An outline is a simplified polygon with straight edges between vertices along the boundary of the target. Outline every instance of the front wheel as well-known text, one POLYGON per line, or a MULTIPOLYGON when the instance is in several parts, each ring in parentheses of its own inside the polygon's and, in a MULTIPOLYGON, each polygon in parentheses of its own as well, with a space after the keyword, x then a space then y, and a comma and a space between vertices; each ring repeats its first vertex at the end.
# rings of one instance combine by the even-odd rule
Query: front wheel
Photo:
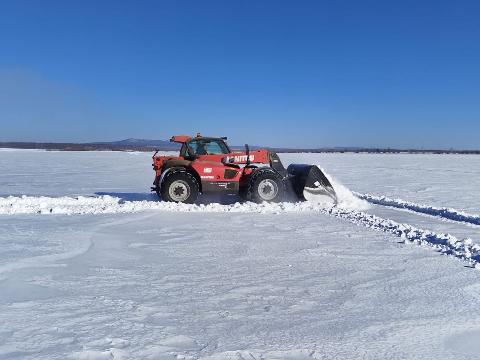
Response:
POLYGON ((266 202, 279 202, 284 198, 285 188, 281 176, 271 169, 261 169, 254 173, 251 178, 248 189, 248 199, 257 203, 266 202))
POLYGON ((187 203, 191 204, 195 202, 198 196, 199 190, 198 183, 194 176, 186 171, 172 171, 167 174, 160 185, 160 195, 163 200, 171 202, 183 203, 187 203))

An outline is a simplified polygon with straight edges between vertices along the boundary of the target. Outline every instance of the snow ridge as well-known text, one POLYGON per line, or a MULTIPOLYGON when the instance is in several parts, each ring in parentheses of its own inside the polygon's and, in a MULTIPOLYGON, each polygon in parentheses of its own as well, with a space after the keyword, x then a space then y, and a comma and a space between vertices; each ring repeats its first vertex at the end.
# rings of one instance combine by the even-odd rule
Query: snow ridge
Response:
POLYGON ((472 240, 468 238, 461 240, 449 234, 441 234, 430 231, 417 228, 407 224, 402 224, 388 219, 384 219, 377 216, 354 210, 345 210, 337 208, 333 208, 322 211, 332 215, 366 227, 377 231, 381 231, 392 234, 416 244, 429 246, 444 254, 453 256, 468 261, 472 267, 480 268, 480 244, 473 244, 472 240))
POLYGON ((377 196, 369 194, 355 193, 354 194, 359 198, 367 201, 373 204, 387 206, 402 209, 404 209, 420 213, 444 218, 455 221, 468 223, 476 225, 480 225, 480 215, 470 214, 452 208, 440 207, 442 208, 426 205, 418 204, 402 200, 403 199, 394 199, 383 196, 377 196))
POLYGON ((107 195, 95 197, 37 197, 27 196, 17 197, 13 196, 5 197, 0 197, 0 215, 31 214, 98 214, 129 213, 150 210, 156 210, 174 212, 212 212, 257 213, 283 213, 314 212, 326 214, 340 218, 365 227, 395 235, 412 243, 433 247, 441 253, 451 255, 469 262, 471 266, 480 267, 480 245, 472 243, 471 239, 460 240, 449 234, 441 234, 375 216, 355 209, 340 207, 325 208, 312 202, 280 203, 266 203, 258 204, 249 202, 226 205, 215 203, 195 205, 153 201, 127 201, 107 195))
POLYGON ((74 215, 130 213, 148 210, 156 210, 174 212, 224 212, 247 213, 269 213, 315 211, 321 209, 320 205, 310 202, 301 202, 293 203, 289 202, 277 203, 268 203, 258 204, 250 202, 240 203, 239 202, 229 205, 223 205, 218 203, 198 204, 187 204, 159 201, 152 201, 146 200, 136 201, 124 200, 120 198, 107 195, 92 197, 83 196, 73 197, 66 196, 62 197, 30 196, 19 196, 0 197, 0 215, 39 214, 51 214, 74 215))

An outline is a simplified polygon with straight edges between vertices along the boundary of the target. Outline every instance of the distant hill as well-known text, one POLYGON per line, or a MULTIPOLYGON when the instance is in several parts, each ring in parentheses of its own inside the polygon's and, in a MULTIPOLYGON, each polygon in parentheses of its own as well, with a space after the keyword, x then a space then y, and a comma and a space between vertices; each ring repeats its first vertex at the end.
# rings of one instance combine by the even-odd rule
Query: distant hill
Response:
POLYGON ((129 138, 124 140, 109 142, 74 143, 53 143, 47 142, 43 143, 39 142, 0 142, 0 148, 38 149, 72 151, 152 151, 156 150, 169 151, 178 151, 180 148, 180 144, 162 140, 153 140, 129 138))
MULTIPOLYGON (((72 151, 143 151, 148 152, 157 150, 164 151, 178 151, 180 148, 180 144, 171 142, 166 140, 156 140, 129 138, 123 140, 108 142, 74 143, 51 143, 29 142, 0 142, 0 148, 37 149, 53 150, 72 151)), ((480 154, 480 150, 459 150, 451 149, 447 150, 441 149, 403 149, 381 148, 343 147, 319 148, 311 148, 263 147, 279 153, 375 153, 401 153, 420 154, 424 153, 433 154, 480 154)), ((235 151, 244 151, 244 145, 239 146, 230 145, 231 149, 235 151)), ((253 145, 249 148, 253 150, 261 148, 253 145)))
POLYGON ((173 143, 169 141, 163 140, 138 139, 135 138, 130 138, 111 142, 96 142, 90 144, 99 145, 103 145, 119 147, 147 147, 156 148, 162 150, 176 150, 180 147, 178 143, 173 143))

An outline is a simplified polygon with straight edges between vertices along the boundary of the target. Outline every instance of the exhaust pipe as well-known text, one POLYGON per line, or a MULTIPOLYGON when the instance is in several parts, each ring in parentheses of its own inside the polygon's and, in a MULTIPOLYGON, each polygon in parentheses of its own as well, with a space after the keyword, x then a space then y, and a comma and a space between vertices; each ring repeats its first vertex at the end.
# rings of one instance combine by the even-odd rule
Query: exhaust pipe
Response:
POLYGON ((316 165, 298 164, 290 164, 287 169, 288 178, 295 194, 301 200, 305 200, 335 206, 337 203, 337 197, 332 185, 323 172, 316 165))

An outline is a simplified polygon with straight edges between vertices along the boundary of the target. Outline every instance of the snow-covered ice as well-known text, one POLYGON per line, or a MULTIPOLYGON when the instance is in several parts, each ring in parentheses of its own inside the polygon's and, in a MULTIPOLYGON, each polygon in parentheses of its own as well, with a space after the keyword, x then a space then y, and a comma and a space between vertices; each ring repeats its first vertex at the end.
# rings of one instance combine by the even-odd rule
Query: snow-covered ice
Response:
POLYGON ((471 359, 478 356, 480 272, 473 268, 480 262, 480 226, 474 221, 480 215, 478 181, 480 174, 480 156, 321 154, 280 154, 283 162, 314 163, 326 170, 340 195, 339 207, 325 208, 308 202, 271 204, 237 203, 234 197, 219 199, 221 203, 208 204, 211 199, 204 198, 196 205, 182 205, 158 202, 148 191, 153 177, 148 153, 3 151, 0 156, 0 359, 317 359, 471 359))
POLYGON ((385 196, 377 196, 369 194, 364 194, 356 193, 357 197, 375 204, 393 207, 396 208, 409 210, 433 216, 437 216, 455 221, 470 223, 476 225, 480 225, 480 215, 474 214, 470 214, 451 208, 444 207, 440 208, 433 206, 413 203, 399 199, 391 199, 385 196))

